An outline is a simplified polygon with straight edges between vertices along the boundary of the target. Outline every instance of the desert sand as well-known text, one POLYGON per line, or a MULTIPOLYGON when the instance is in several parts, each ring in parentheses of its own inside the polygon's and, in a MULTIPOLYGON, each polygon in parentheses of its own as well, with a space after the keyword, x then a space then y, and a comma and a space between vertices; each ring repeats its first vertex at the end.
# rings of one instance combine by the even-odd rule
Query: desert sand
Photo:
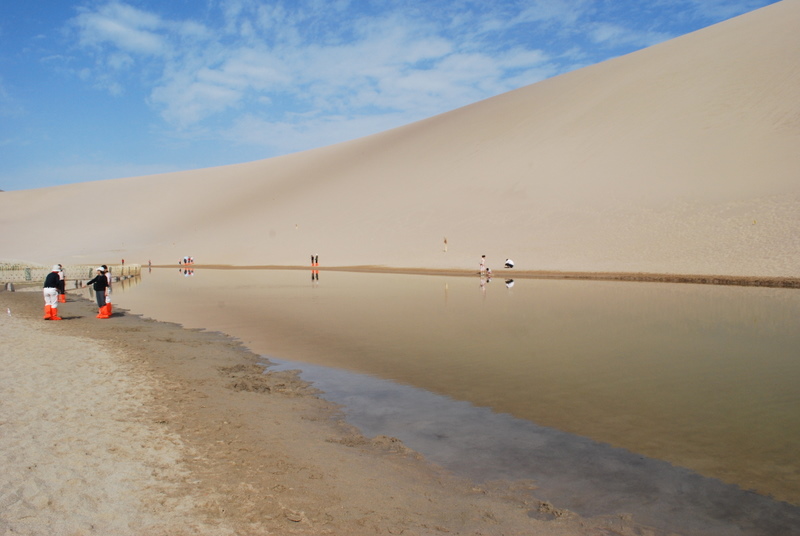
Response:
MULTIPOLYGON (((634 274, 697 274, 758 278, 800 278, 800 39, 800 0, 785 1, 642 51, 569 73, 401 128, 332 146, 272 159, 217 168, 0 193, 0 261, 74 265, 117 262, 171 264, 190 254, 201 264, 304 266, 315 253, 325 268, 362 266, 424 270, 476 270, 482 253, 494 270, 509 256, 523 271, 634 274), (105 215, 95 211, 98 198, 108 206, 105 215)), ((0 531, 12 534, 649 534, 624 515, 587 521, 550 505, 530 503, 509 484, 478 488, 437 470, 390 438, 365 439, 337 419, 336 409, 315 396, 292 375, 262 374, 252 354, 224 337, 124 315, 106 326, 95 321, 91 304, 79 302, 63 322, 42 322, 40 293, 3 292, 0 363, 2 485, 0 489, 0 531)))
POLYGON ((509 256, 520 270, 631 272, 795 277, 800 275, 800 192, 796 173, 800 166, 800 43, 795 32, 800 24, 800 0, 785 1, 638 52, 575 71, 401 128, 328 147, 272 159, 217 168, 1 193, 0 226, 3 231, 2 260, 69 264, 127 262, 172 264, 189 254, 200 263, 241 265, 306 265, 311 254, 319 255, 320 265, 476 269, 483 253, 494 270, 509 256), (97 224, 96 198, 109 207, 101 226, 97 224), (54 220, 60 228, 56 237, 50 232, 54 220))
POLYGON ((391 437, 366 438, 341 420, 337 410, 291 372, 266 372, 256 356, 233 340, 217 333, 191 330, 122 313, 115 314, 113 323, 96 320, 91 302, 70 296, 58 322, 40 320, 41 296, 37 290, 0 293, 4 313, 0 320, 0 402, 1 406, 0 463, 4 477, 0 495, 0 533, 28 535, 117 535, 416 534, 525 535, 655 534, 624 514, 588 520, 530 497, 533 484, 522 482, 478 486, 441 471, 391 437))

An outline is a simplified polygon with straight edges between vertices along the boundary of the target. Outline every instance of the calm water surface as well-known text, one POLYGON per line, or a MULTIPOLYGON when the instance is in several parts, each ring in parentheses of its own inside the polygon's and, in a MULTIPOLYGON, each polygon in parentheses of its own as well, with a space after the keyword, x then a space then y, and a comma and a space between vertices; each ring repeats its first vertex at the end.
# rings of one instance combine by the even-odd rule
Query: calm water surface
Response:
POLYGON ((485 284, 476 278, 334 272, 321 271, 317 281, 306 271, 241 270, 196 270, 192 276, 168 268, 144 274, 141 284, 114 287, 115 303, 134 312, 195 328, 219 330, 239 338, 255 352, 287 360, 355 372, 409 386, 513 418, 574 434, 678 466, 800 506, 800 290, 667 284, 532 280, 517 280, 510 287, 500 278, 485 284))

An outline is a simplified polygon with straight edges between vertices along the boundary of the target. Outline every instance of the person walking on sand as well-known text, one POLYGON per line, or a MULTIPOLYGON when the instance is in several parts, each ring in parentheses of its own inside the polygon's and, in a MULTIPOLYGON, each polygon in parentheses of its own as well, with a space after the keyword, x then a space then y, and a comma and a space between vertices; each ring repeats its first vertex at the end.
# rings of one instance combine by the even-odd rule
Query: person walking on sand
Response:
POLYGON ((109 318, 110 314, 109 315, 106 300, 106 292, 109 286, 108 279, 102 267, 98 267, 96 270, 97 274, 94 278, 87 282, 87 285, 93 285, 99 310, 97 318, 109 318))
POLYGON ((50 273, 45 278, 43 285, 43 294, 45 303, 43 319, 58 320, 63 320, 58 315, 58 299, 60 283, 60 272, 61 270, 59 265, 54 265, 50 273))

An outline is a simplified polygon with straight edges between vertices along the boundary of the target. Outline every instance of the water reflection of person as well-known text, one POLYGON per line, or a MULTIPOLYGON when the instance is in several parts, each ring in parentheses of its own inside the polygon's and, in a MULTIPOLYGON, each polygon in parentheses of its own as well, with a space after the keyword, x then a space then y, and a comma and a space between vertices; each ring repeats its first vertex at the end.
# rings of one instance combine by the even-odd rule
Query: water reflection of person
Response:
POLYGON ((504 281, 507 288, 511 288, 513 287, 515 283, 513 279, 508 279, 504 281))
POLYGON ((491 271, 489 270, 488 272, 480 277, 480 287, 483 294, 485 295, 486 287, 487 284, 491 282, 491 271))

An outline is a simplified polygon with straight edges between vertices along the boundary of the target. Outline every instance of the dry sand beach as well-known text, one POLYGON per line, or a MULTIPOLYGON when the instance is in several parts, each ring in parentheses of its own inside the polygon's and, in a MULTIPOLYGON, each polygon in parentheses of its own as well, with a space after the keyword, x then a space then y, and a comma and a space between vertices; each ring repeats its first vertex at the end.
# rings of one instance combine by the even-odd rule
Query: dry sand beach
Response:
MULTIPOLYGON (((527 276, 641 278, 680 282, 689 273, 712 282, 796 284, 800 275, 800 0, 787 0, 655 47, 557 77, 423 121, 358 140, 273 159, 218 168, 0 193, 0 261, 74 265, 126 262, 174 266, 186 254, 209 266, 307 266, 309 255, 317 254, 324 269, 475 272, 482 253, 496 271, 509 256, 527 276), (98 225, 97 198, 109 206, 108 218, 98 225)), ((60 322, 42 322, 40 288, 2 293, 0 335, 0 533, 33 535, 332 534, 453 534, 658 535, 625 514, 588 520, 530 498, 531 482, 478 487, 434 467, 391 437, 365 438, 342 422, 336 410, 290 373, 263 373, 253 353, 224 336, 122 314, 105 323, 95 319, 93 304, 71 297, 60 322)))
POLYGON ((180 326, 119 314, 111 324, 98 321, 91 303, 73 297, 63 308, 61 323, 40 321, 40 292, 0 292, 4 314, 0 323, 1 346, 0 393, 2 408, 0 455, 4 477, 0 498, 0 530, 3 534, 46 535, 330 534, 637 535, 655 534, 623 514, 588 520, 529 497, 532 484, 522 482, 477 486, 436 469, 392 437, 366 438, 339 420, 336 408, 319 398, 291 372, 263 374, 257 358, 234 341, 217 333, 183 330, 180 326))

